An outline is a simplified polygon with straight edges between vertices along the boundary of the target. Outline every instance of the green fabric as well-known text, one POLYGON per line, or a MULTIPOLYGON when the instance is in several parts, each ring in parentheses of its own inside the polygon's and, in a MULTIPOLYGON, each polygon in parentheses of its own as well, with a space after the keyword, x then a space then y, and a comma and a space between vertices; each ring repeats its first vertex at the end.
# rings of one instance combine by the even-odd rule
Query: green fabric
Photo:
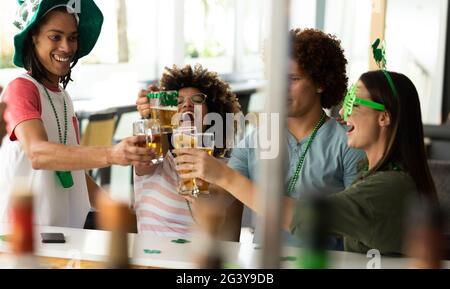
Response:
MULTIPOLYGON (((414 181, 407 173, 400 171, 385 171, 376 173, 356 182, 344 191, 327 197, 330 206, 329 219, 329 229, 330 233, 344 236, 344 246, 346 251, 365 253, 371 249, 377 249, 383 254, 401 254, 402 240, 404 230, 403 223, 407 203, 411 197, 416 196, 417 192, 414 181)), ((292 223, 291 232, 300 236, 302 232, 302 222, 305 218, 302 214, 306 201, 300 198, 292 223)))
POLYGON ((81 12, 77 14, 79 18, 78 30, 79 38, 79 48, 75 57, 79 59, 89 54, 94 47, 100 34, 104 16, 93 0, 72 1, 70 0, 26 0, 24 1, 18 1, 20 6, 18 10, 14 24, 17 28, 21 30, 14 38, 15 53, 13 60, 14 64, 19 67, 23 67, 23 48, 25 40, 31 28, 51 9, 59 5, 67 5, 72 7, 73 3, 80 3, 78 7, 74 6, 75 10, 78 8, 81 12))

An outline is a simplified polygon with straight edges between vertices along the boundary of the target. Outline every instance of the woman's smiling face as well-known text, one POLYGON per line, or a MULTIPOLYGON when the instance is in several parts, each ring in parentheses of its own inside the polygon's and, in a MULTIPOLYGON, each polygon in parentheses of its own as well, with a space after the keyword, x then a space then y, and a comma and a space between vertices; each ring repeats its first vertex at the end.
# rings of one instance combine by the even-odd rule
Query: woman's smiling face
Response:
MULTIPOLYGON (((365 149, 369 147, 377 141, 380 135, 381 127, 379 123, 380 114, 384 113, 365 106, 359 105, 354 105, 351 114, 348 118, 347 123, 349 129, 347 133, 348 139, 348 146, 351 147, 361 149, 365 149)), ((356 97, 363 99, 372 100, 369 92, 362 82, 358 80, 356 93, 356 97)), ((344 113, 341 109, 341 115, 344 113)))
POLYGON ((56 10, 48 13, 39 28, 39 31, 33 37, 33 41, 38 59, 47 71, 50 79, 53 84, 57 84, 59 82, 59 78, 68 74, 70 70, 70 66, 73 61, 78 48, 78 31, 76 18, 72 15, 66 12, 56 10))

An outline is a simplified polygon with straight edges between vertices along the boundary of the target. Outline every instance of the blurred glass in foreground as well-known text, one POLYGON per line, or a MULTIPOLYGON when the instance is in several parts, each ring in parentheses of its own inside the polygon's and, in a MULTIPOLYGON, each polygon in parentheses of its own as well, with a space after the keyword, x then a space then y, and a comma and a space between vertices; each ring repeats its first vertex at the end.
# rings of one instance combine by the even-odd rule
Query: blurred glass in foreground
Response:
POLYGON ((99 227, 104 230, 110 231, 109 253, 108 256, 107 267, 111 269, 124 269, 129 268, 128 243, 128 237, 127 233, 130 231, 133 217, 127 204, 112 200, 107 196, 99 196, 99 227))
POLYGON ((411 258, 408 267, 418 269, 437 269, 442 268, 442 261, 445 256, 445 243, 443 231, 444 227, 444 222, 443 213, 438 204, 425 199, 419 199, 411 202, 409 215, 406 221, 407 228, 404 243, 404 250, 406 255, 411 258))
POLYGON ((329 262, 328 261, 327 247, 329 223, 329 211, 328 204, 324 198, 316 197, 309 197, 304 199, 297 209, 301 210, 304 222, 301 225, 301 229, 297 232, 297 236, 302 242, 302 248, 300 249, 298 267, 306 269, 320 269, 327 268, 329 262))
POLYGON ((10 254, 3 256, 0 267, 15 269, 28 269, 43 268, 38 262, 34 254, 34 238, 33 205, 33 195, 29 187, 26 179, 17 179, 13 187, 14 191, 11 195, 10 203, 11 221, 10 227, 11 231, 11 235, 6 235, 10 250, 10 254))

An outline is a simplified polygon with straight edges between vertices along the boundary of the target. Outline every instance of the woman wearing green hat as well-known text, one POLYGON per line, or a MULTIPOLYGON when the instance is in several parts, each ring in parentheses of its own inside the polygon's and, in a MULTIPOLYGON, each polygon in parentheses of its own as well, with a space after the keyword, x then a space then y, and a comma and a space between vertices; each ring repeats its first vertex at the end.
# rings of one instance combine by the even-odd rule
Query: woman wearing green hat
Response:
POLYGON ((113 164, 122 165, 142 165, 151 163, 151 150, 137 147, 138 139, 133 136, 112 147, 83 147, 79 145, 79 132, 72 102, 65 89, 71 78, 71 70, 79 59, 87 55, 94 47, 101 30, 103 15, 93 0, 74 1, 66 0, 22 0, 14 25, 21 30, 14 38, 15 51, 14 60, 15 65, 25 68, 27 72, 9 83, 3 96, 3 100, 7 105, 6 114, 8 138, 0 148, 0 223, 7 223, 9 219, 8 211, 12 180, 19 177, 28 179, 35 198, 35 223, 42 225, 82 227, 90 208, 90 202, 95 207, 94 196, 103 192, 85 173, 86 169, 106 167, 113 164), (75 7, 69 6, 75 2, 75 7))

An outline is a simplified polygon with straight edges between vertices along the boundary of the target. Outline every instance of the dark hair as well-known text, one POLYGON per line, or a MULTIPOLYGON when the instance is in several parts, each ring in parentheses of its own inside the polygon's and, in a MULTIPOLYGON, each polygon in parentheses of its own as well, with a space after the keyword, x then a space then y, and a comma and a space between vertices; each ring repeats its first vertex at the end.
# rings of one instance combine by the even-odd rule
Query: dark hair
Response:
POLYGON ((339 40, 334 36, 315 29, 294 29, 290 31, 291 43, 291 57, 300 67, 313 81, 317 85, 323 88, 321 96, 321 104, 323 108, 330 108, 337 105, 342 101, 347 89, 348 81, 346 74, 346 68, 347 62, 339 40))
POLYGON ((436 191, 435 186, 429 168, 426 155, 420 104, 418 93, 412 81, 406 76, 402 74, 393 72, 388 72, 394 82, 398 95, 394 96, 393 92, 383 71, 378 70, 365 73, 360 77, 360 79, 369 92, 372 100, 384 104, 390 116, 391 122, 388 133, 388 142, 385 154, 381 160, 369 171, 369 175, 377 171, 383 170, 393 163, 400 165, 411 176, 415 183, 418 191, 421 196, 429 197, 433 200, 437 200, 436 191))
MULTIPOLYGON (((47 17, 44 17, 37 22, 34 27, 31 28, 24 42, 23 49, 23 59, 22 59, 25 69, 30 72, 31 76, 39 82, 43 82, 45 80, 50 81, 47 70, 41 63, 38 58, 36 54, 35 46, 32 37, 38 34, 41 26, 47 22, 47 17)), ((71 71, 73 67, 77 64, 78 60, 76 57, 71 65, 69 72, 64 76, 60 78, 60 81, 65 89, 69 82, 74 80, 71 79, 71 71)), ((68 13, 66 7, 58 7, 51 11, 57 11, 61 12, 68 13)))
POLYGON ((175 64, 172 68, 166 67, 164 72, 160 80, 160 87, 164 90, 179 90, 183 88, 193 87, 198 89, 203 93, 207 95, 206 103, 209 113, 219 113, 224 121, 223 134, 225 137, 227 130, 226 121, 226 113, 237 113, 241 111, 241 107, 235 94, 231 90, 230 86, 219 77, 217 73, 209 71, 200 64, 196 64, 194 67, 187 65, 182 68, 178 68, 175 64))

